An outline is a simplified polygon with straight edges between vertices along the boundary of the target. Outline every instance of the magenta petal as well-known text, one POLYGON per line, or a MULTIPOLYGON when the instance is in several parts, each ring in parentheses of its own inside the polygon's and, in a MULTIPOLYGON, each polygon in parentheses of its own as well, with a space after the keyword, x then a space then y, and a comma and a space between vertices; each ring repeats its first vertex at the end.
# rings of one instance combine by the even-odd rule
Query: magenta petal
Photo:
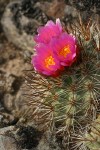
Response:
POLYGON ((38 42, 38 35, 35 35, 34 37, 34 41, 37 42, 38 42))
POLYGON ((40 43, 49 43, 50 41, 53 37, 57 37, 60 36, 61 32, 62 34, 62 27, 59 19, 57 19, 56 21, 56 25, 53 21, 48 21, 46 25, 43 27, 43 26, 38 28, 37 32, 38 30, 38 36, 37 34, 34 38, 35 42, 40 43))
POLYGON ((32 63, 35 69, 36 70, 41 73, 47 75, 51 75, 55 73, 58 69, 60 69, 61 66, 59 61, 54 54, 50 46, 51 45, 40 44, 36 47, 37 55, 33 56, 32 59, 31 63, 32 63))
POLYGON ((76 41, 74 36, 73 38, 73 36, 66 33, 62 33, 61 36, 60 35, 58 39, 56 38, 55 38, 51 40, 51 44, 53 48, 53 51, 59 60, 60 60, 61 64, 61 65, 66 66, 70 66, 73 62, 74 58, 75 60, 76 54, 76 41))
POLYGON ((57 19, 56 20, 56 24, 61 32, 62 32, 62 26, 59 18, 57 19))
POLYGON ((45 26, 55 26, 55 24, 51 19, 50 22, 49 20, 45 26))

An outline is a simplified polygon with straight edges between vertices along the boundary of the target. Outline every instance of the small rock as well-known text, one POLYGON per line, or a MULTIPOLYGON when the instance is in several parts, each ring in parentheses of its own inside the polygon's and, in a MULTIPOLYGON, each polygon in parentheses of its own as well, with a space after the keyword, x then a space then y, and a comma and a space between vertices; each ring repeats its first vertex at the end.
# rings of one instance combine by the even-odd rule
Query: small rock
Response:
POLYGON ((11 12, 11 8, 15 6, 16 5, 14 4, 19 5, 19 2, 10 2, 12 3, 8 4, 7 8, 6 8, 3 16, 1 21, 3 29, 9 41, 13 43, 18 47, 24 50, 32 50, 33 48, 34 43, 33 40, 33 36, 29 35, 22 29, 22 33, 20 34, 16 26, 12 20, 13 20, 14 15, 12 11, 11 12))
POLYGON ((10 94, 5 94, 3 100, 4 107, 5 107, 7 111, 12 111, 13 107, 13 105, 14 97, 10 94))
POLYGON ((77 8, 78 10, 83 11, 89 11, 87 10, 91 11, 95 11, 93 10, 96 9, 96 13, 100 14, 99 13, 100 11, 99 7, 100 9, 100 4, 99 0, 65 0, 65 3, 68 4, 69 4, 77 8))
POLYGON ((37 146, 37 150, 61 150, 61 148, 57 144, 56 142, 53 142, 53 138, 52 141, 50 141, 50 138, 48 142, 44 137, 40 140, 39 145, 37 146), (50 143, 50 142, 52 142, 50 143), (52 144, 51 144, 52 143, 52 144))
POLYGON ((13 130, 13 128, 15 127, 11 126, 9 127, 8 127, 0 129, 0 150, 18 150, 16 143, 15 145, 15 140, 12 138, 5 135, 6 132, 9 131, 13 130))
POLYGON ((10 127, 1 128, 0 131, 0 135, 4 135, 7 131, 13 131, 14 127, 15 126, 8 126, 10 127))
POLYGON ((6 81, 5 79, 5 90, 10 93, 12 93, 14 89, 13 90, 12 85, 16 78, 15 77, 15 76, 7 74, 5 76, 6 81))
POLYGON ((2 112, 2 117, 0 123, 0 128, 3 127, 5 127, 9 125, 13 125, 16 124, 17 120, 17 118, 14 118, 14 116, 5 112, 6 113, 2 112))
POLYGON ((77 17, 77 11, 74 7, 67 5, 66 6, 64 12, 65 10, 65 17, 67 14, 67 16, 71 15, 73 18, 77 17))
POLYGON ((37 8, 35 4, 36 2, 37 1, 29 0, 17 0, 19 1, 10 2, 6 8, 1 20, 2 27, 8 40, 18 47, 24 50, 28 50, 32 52, 33 52, 33 48, 34 44, 33 37, 34 32, 36 32, 37 28, 42 24, 40 23, 44 21, 46 22, 48 20, 46 15, 42 12, 40 8, 37 8), (46 21, 45 19, 46 17, 46 21))

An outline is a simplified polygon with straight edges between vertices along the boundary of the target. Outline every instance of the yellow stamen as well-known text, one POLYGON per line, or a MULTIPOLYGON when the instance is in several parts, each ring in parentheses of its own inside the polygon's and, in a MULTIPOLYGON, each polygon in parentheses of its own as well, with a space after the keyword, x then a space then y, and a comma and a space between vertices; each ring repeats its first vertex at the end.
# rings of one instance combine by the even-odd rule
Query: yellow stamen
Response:
POLYGON ((71 53, 69 46, 68 44, 67 46, 66 46, 60 51, 59 55, 62 56, 66 57, 67 55, 67 54, 71 53))
POLYGON ((48 68, 50 68, 51 65, 55 65, 54 58, 51 56, 50 56, 46 58, 45 61, 45 66, 48 68))

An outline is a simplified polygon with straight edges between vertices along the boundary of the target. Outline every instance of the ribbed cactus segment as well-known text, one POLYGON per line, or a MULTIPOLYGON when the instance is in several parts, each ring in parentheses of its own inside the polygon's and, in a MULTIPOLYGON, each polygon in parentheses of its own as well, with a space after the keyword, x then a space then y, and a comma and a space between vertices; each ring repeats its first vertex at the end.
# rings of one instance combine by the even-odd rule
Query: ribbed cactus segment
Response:
POLYGON ((97 119, 93 121, 93 123, 91 125, 90 132, 88 133, 86 133, 85 138, 87 139, 86 144, 87 147, 91 150, 99 150, 100 148, 100 114, 97 119))
MULTIPOLYGON (((100 99, 99 101, 100 95, 100 61, 99 40, 99 32, 98 27, 93 25, 85 27, 81 24, 81 29, 77 28, 73 29, 73 33, 77 38, 78 43, 79 47, 78 56, 76 61, 71 67, 67 68, 62 72, 60 76, 56 77, 47 77, 40 75, 34 71, 29 71, 26 75, 27 85, 29 90, 26 96, 26 101, 27 109, 25 113, 23 113, 23 117, 29 122, 34 122, 37 128, 41 130, 47 130, 52 129, 57 135, 61 135, 62 137, 66 137, 67 140, 71 141, 71 145, 69 141, 70 148, 76 150, 80 149, 81 150, 87 150, 87 146, 91 150, 99 150, 100 146, 100 114, 99 116, 100 108, 100 99), (75 141, 73 139, 74 135, 78 137, 79 143, 74 146, 75 141), (89 133, 87 129, 91 124, 91 129, 89 133), (82 139, 79 131, 83 132, 82 139), (96 119, 97 117, 98 115, 98 119, 96 119), (87 139, 86 141, 85 143, 85 139, 87 139)), ((78 143, 76 137, 76 143, 78 143)))

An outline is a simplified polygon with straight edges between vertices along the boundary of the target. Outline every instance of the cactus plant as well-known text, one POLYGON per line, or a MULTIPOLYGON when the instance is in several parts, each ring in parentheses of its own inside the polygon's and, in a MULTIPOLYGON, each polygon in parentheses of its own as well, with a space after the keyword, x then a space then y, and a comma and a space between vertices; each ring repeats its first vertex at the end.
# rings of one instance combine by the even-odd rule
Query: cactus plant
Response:
POLYGON ((40 74, 32 68, 30 71, 26 72, 27 90, 26 99, 25 101, 27 105, 27 109, 23 115, 27 122, 34 122, 35 126, 40 130, 45 131, 49 130, 56 135, 62 137, 64 145, 68 148, 66 149, 83 150, 87 149, 92 150, 100 150, 100 129, 99 131, 100 125, 100 117, 97 119, 98 114, 100 116, 100 99, 99 101, 100 95, 100 63, 99 58, 100 60, 99 41, 99 31, 98 26, 90 22, 85 26, 80 20, 80 24, 78 26, 73 26, 69 29, 67 27, 67 32, 73 34, 76 38, 78 42, 78 49, 79 49, 76 61, 72 65, 67 67, 61 72, 59 76, 55 77, 49 76, 45 76, 40 74), (89 127, 91 127, 91 132, 87 132, 89 127), (92 143, 91 142, 94 138, 98 139, 92 143), (94 128, 92 127, 95 122, 94 128), (96 123, 97 120, 98 126, 96 123))

